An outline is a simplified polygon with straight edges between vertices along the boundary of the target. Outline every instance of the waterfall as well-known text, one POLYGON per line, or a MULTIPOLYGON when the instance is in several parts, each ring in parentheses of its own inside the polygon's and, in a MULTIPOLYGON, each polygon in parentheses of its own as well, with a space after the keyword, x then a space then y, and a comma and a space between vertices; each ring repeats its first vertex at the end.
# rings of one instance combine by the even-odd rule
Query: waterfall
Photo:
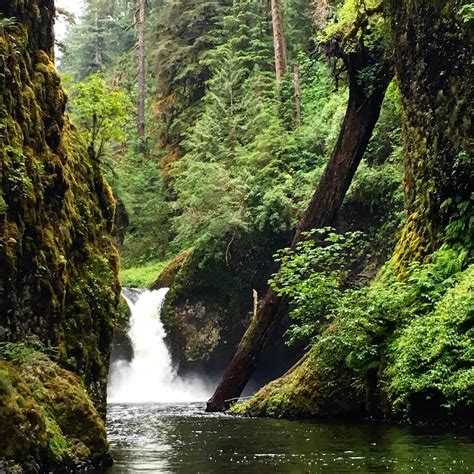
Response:
POLYGON ((171 356, 165 342, 166 333, 160 318, 162 308, 168 289, 165 288, 153 291, 143 290, 132 290, 124 291, 123 295, 131 310, 130 328, 128 334, 133 346, 134 354, 131 362, 120 360, 113 363, 111 367, 108 395, 108 403, 189 402, 206 400, 210 394, 204 383, 197 379, 179 377, 173 367, 171 356))

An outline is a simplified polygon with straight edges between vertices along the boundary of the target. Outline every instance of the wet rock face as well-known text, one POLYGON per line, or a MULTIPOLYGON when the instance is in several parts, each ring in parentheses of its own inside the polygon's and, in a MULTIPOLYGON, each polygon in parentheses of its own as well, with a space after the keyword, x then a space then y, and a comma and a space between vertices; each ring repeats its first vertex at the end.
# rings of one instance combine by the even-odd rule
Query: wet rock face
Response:
POLYGON ((236 243, 231 259, 227 262, 216 258, 205 258, 193 249, 183 252, 163 270, 156 282, 152 286, 152 290, 164 287, 169 288, 162 314, 162 320, 166 330, 173 359, 182 375, 188 372, 197 373, 212 377, 221 375, 231 358, 252 316, 254 303, 253 289, 262 297, 266 292, 268 277, 274 270, 273 254, 278 247, 284 246, 283 241, 276 242, 262 239, 259 247, 243 242, 236 243))
POLYGON ((251 282, 243 281, 241 286, 232 280, 232 271, 209 261, 205 267, 199 267, 200 257, 193 249, 184 252, 167 266, 151 289, 170 287, 162 313, 162 317, 173 359, 181 373, 194 372, 212 375, 222 369, 231 357, 233 349, 244 331, 246 322, 245 315, 251 310, 251 282), (247 292, 240 287, 247 286, 247 292))
MULTIPOLYGON (((55 12, 53 0, 5 0, 0 3, 0 62, 0 340, 18 343, 34 335, 45 348, 54 348, 58 366, 58 391, 61 380, 73 377, 77 383, 84 383, 83 394, 91 405, 91 400, 101 415, 105 416, 107 376, 114 316, 118 302, 117 257, 112 237, 115 208, 112 193, 102 178, 98 163, 89 158, 85 145, 64 113, 67 98, 54 65, 53 50, 54 42, 53 25, 55 12)), ((44 440, 39 427, 38 435, 24 450, 24 456, 44 461, 44 440)), ((86 414, 65 404, 65 413, 76 417, 79 429, 86 414)), ((0 459, 17 455, 0 445, 0 459)), ((9 395, 0 390, 0 404, 5 404, 9 395)), ((25 391, 22 396, 25 404, 20 411, 32 402, 25 391)), ((9 413, 0 411, 0 427, 4 422, 9 413)), ((50 387, 47 395, 56 398, 55 389, 50 387)), ((105 443, 105 430, 96 437, 105 443)), ((28 387, 28 381, 19 384, 28 387)), ((0 363, 3 356, 0 349, 0 363)))
POLYGON ((44 354, 32 350, 25 345, 9 344, 13 361, 0 360, 0 450, 0 472, 15 472, 14 467, 29 472, 67 470, 79 465, 102 466, 110 463, 104 422, 86 394, 84 384, 77 375, 62 368, 44 354))
POLYGON ((52 58, 54 1, 8 1, 0 4, 0 16, 9 20, 0 25, 0 263, 0 338, 16 341, 33 333, 48 345, 58 347, 63 361, 83 377, 94 401, 104 411, 109 351, 112 334, 112 319, 118 300, 117 259, 111 236, 114 213, 114 202, 108 185, 103 181, 98 165, 88 155, 84 144, 65 116, 66 94, 62 88, 52 58))
POLYGON ((206 363, 222 341, 224 318, 225 320, 226 309, 207 300, 198 299, 190 300, 189 299, 173 308, 173 313, 174 322, 179 329, 180 338, 183 344, 181 347, 185 362, 192 368, 194 365, 198 366, 202 362, 206 363))

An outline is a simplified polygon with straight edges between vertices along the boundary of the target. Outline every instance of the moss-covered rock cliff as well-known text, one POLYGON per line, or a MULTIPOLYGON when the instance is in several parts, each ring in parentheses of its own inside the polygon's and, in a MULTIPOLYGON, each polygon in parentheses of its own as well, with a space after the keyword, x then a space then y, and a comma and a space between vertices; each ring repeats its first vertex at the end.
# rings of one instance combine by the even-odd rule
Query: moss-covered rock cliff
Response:
POLYGON ((470 108, 473 98, 472 73, 472 54, 473 34, 472 21, 465 21, 462 7, 470 2, 462 0, 446 0, 442 1, 422 0, 405 5, 395 1, 386 1, 386 15, 391 19, 394 51, 394 61, 400 89, 403 108, 403 126, 405 170, 405 202, 408 215, 407 223, 394 255, 394 260, 402 269, 414 261, 423 259, 444 242, 454 245, 462 245, 468 252, 474 249, 474 231, 471 219, 474 212, 473 191, 473 170, 471 133, 472 129, 470 108))
POLYGON ((93 404, 80 377, 72 372, 61 367, 57 360, 57 352, 51 349, 47 349, 35 338, 27 338, 23 343, 2 343, 0 347, 0 409, 0 468, 9 471, 19 466, 27 472, 72 470, 77 467, 102 466, 110 462, 104 421, 93 404))
POLYGON ((27 417, 29 422, 13 424, 11 436, 27 436, 29 445, 18 443, 16 448, 0 444, 0 458, 24 461, 30 454, 38 465, 51 459, 46 453, 55 451, 55 443, 60 443, 65 453, 75 451, 58 440, 59 426, 66 437, 73 431, 72 439, 86 445, 80 457, 64 454, 70 464, 76 459, 94 459, 106 453, 105 431, 99 414, 105 416, 106 386, 114 313, 118 302, 117 257, 111 236, 115 209, 112 193, 100 174, 99 163, 92 161, 83 142, 64 114, 67 98, 54 65, 54 38, 53 27, 55 12, 53 0, 6 0, 0 6, 0 340, 17 343, 34 334, 45 348, 56 348, 57 362, 41 361, 36 368, 1 361, 4 386, 0 394, 0 427, 12 422, 9 412, 20 418, 27 417), (83 406, 66 402, 67 393, 78 393, 85 388, 83 406), (97 438, 89 447, 82 438, 87 431, 97 438), (55 414, 54 409, 62 398, 65 402, 62 414, 55 414), (39 435, 32 438, 29 431, 34 425, 39 435), (69 428, 57 417, 68 417, 69 428), (35 376, 37 391, 30 386, 35 376))
POLYGON ((423 0, 404 2, 386 0, 385 16, 391 21, 391 40, 388 51, 392 51, 403 103, 403 121, 406 224, 392 258, 369 288, 346 295, 336 318, 325 325, 306 358, 280 379, 263 388, 250 400, 233 408, 234 412, 255 415, 286 416, 324 416, 356 414, 360 416, 384 416, 392 419, 471 422, 474 411, 474 373, 472 363, 472 343, 474 323, 472 266, 473 260, 474 226, 473 196, 474 168, 469 140, 471 123, 468 108, 473 99, 471 50, 472 28, 462 15, 463 1, 439 1, 423 0))
POLYGON ((262 295, 266 288, 266 277, 274 270, 272 254, 278 246, 274 243, 263 243, 258 249, 246 242, 242 242, 227 263, 222 259, 202 255, 192 248, 177 256, 162 272, 152 288, 170 287, 170 291, 167 296, 163 313, 163 319, 174 360, 181 372, 200 372, 210 376, 220 374, 230 359, 237 343, 240 339, 252 314, 254 301, 253 290, 262 295))

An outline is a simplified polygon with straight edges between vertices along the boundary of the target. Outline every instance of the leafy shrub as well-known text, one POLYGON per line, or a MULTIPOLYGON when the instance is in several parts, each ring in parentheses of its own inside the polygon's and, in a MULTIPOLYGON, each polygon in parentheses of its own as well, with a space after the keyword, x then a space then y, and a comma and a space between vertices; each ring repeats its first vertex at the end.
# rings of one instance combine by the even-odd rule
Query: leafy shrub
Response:
POLYGON ((283 253, 281 257, 282 271, 272 279, 272 285, 279 294, 288 296, 291 306, 291 316, 295 322, 288 333, 290 343, 302 338, 310 338, 312 353, 327 371, 335 370, 342 364, 353 372, 353 384, 365 397, 368 381, 379 377, 379 388, 390 400, 395 416, 413 416, 418 408, 412 401, 421 396, 423 400, 435 399, 448 410, 472 405, 474 389, 473 344, 474 328, 474 266, 467 266, 465 253, 444 246, 433 254, 429 263, 413 263, 403 278, 396 274, 391 264, 387 264, 374 282, 368 286, 352 286, 346 283, 351 270, 351 262, 364 248, 358 248, 360 235, 350 234, 342 236, 326 230, 311 233, 312 238, 319 235, 320 241, 310 240, 303 241, 293 254, 283 253))
POLYGON ((364 251, 364 247, 361 243, 361 233, 351 232, 341 235, 329 228, 313 230, 306 235, 306 239, 298 244, 294 252, 286 250, 280 252, 276 259, 281 263, 280 272, 274 276, 270 283, 272 287, 279 295, 288 297, 293 309, 290 314, 291 318, 296 321, 287 334, 290 344, 301 338, 313 338, 318 335, 322 325, 329 320, 333 320, 340 310, 344 292, 348 290, 349 279, 351 272, 351 267, 364 251))
POLYGON ((441 394, 446 408, 450 408, 460 405, 474 405, 474 264, 450 282, 457 282, 444 292, 430 291, 431 298, 436 298, 432 305, 433 310, 426 315, 414 314, 407 324, 403 326, 390 348, 391 363, 386 373, 389 394, 392 398, 395 409, 409 412, 412 398, 417 394, 421 394, 428 399, 441 394))

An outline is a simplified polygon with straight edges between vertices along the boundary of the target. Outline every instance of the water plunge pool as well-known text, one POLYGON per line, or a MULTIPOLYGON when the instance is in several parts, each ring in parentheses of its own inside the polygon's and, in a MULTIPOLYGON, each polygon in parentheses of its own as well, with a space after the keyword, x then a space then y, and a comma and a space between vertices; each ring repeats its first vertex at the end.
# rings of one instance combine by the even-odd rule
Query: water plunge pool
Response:
POLYGON ((181 404, 110 405, 108 423, 109 438, 115 464, 107 473, 216 473, 239 472, 272 473, 305 473, 310 472, 345 473, 360 472, 365 473, 398 472, 432 473, 437 472, 471 473, 474 469, 474 451, 471 439, 467 436, 450 433, 439 434, 424 428, 393 426, 369 422, 346 422, 296 421, 244 418, 204 413, 204 403, 181 404))

